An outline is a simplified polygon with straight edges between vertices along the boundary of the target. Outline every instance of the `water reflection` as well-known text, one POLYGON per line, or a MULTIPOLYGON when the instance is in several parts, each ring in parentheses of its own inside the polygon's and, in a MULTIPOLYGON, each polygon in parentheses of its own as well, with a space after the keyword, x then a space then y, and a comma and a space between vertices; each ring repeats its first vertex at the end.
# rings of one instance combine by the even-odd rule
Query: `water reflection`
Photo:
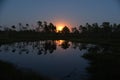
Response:
POLYGON ((14 53, 23 54, 23 53, 28 54, 32 52, 33 53, 35 53, 39 55, 43 54, 46 55, 48 53, 52 54, 57 48, 58 46, 63 49, 65 50, 69 48, 77 49, 77 48, 81 51, 82 50, 86 50, 89 46, 89 44, 84 43, 72 42, 64 40, 46 40, 44 41, 29 42, 24 42, 14 43, 10 44, 0 45, 0 52, 10 52, 14 53))
MULTIPOLYGON (((0 59, 3 60, 10 62, 18 66, 19 67, 27 68, 37 72, 38 73, 45 75, 45 76, 56 77, 62 80, 77 80, 81 79, 88 77, 88 74, 87 74, 85 69, 88 65, 88 61, 81 57, 80 56, 87 51, 85 49, 85 44, 73 42, 62 40, 42 40, 44 41, 26 42, 20 42, 16 43, 6 44, 0 46, 0 59), (75 46, 76 48, 76 49, 74 48, 75 46), (80 48, 81 50, 78 49, 80 48)), ((86 48, 89 47, 86 43, 86 48)))
POLYGON ((0 52, 10 52, 14 53, 23 54, 23 53, 28 54, 32 52, 33 53, 35 53, 39 55, 43 54, 46 55, 48 53, 52 54, 57 48, 57 46, 61 47, 61 48, 66 50, 67 49, 71 46, 73 49, 80 48, 78 49, 82 50, 87 48, 87 44, 78 43, 74 42, 71 43, 70 41, 62 40, 55 40, 57 41, 53 40, 47 40, 45 41, 31 42, 22 42, 9 44, 1 45, 0 48, 0 52))
POLYGON ((90 65, 91 66, 87 67, 87 71, 91 74, 92 74, 91 78, 87 79, 90 80, 116 80, 114 79, 118 80, 120 79, 119 75, 120 77, 120 47, 118 46, 114 46, 100 45, 96 45, 98 46, 91 47, 87 50, 89 51, 83 55, 84 58, 89 60, 90 61, 90 65))
POLYGON ((108 76, 112 75, 113 76, 108 79, 111 80, 116 77, 117 78, 119 78, 120 71, 119 66, 120 68, 120 62, 119 54, 120 52, 119 47, 112 46, 106 45, 96 45, 84 43, 76 42, 75 41, 73 42, 66 40, 41 40, 43 41, 27 42, 21 42, 8 44, 0 45, 0 59, 3 60, 13 63, 18 66, 27 68, 32 69, 32 70, 43 74, 51 77, 56 77, 62 80, 82 80, 86 79, 91 80, 105 80, 109 77, 108 76))
POLYGON ((2 51, 6 52, 9 52, 23 54, 23 53, 28 54, 31 52, 35 53, 33 52, 37 51, 36 52, 39 56, 41 54, 45 54, 50 53, 50 54, 54 52, 55 49, 56 51, 56 42, 54 41, 48 40, 46 41, 32 42, 22 42, 10 44, 2 45, 0 47, 0 52, 4 52, 2 51))

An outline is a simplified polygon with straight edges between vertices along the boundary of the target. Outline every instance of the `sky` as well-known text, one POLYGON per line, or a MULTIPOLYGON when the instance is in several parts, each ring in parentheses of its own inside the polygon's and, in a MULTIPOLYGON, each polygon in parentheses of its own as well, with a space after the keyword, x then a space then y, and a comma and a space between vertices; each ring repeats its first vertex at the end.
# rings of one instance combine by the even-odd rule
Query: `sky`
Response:
POLYGON ((37 20, 51 22, 56 25, 60 24, 63 25, 69 26, 71 27, 75 27, 81 25, 85 25, 87 22, 91 24, 96 22, 100 24, 105 21, 113 23, 120 23, 120 1, 118 0, 2 0, 4 1, 2 2, 0 2, 0 25, 4 25, 8 26, 20 23, 27 24, 25 23, 36 25, 37 20))

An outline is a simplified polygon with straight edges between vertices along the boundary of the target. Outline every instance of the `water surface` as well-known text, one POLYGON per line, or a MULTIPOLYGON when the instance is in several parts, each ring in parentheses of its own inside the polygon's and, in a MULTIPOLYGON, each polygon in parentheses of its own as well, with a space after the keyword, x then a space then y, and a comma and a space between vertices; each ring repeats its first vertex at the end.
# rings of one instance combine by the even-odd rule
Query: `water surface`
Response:
POLYGON ((43 40, 45 41, 27 42, 17 42, 9 44, 5 44, 0 46, 0 60, 6 61, 11 63, 15 65, 19 68, 30 70, 42 75, 56 78, 60 79, 69 80, 83 80, 89 76, 89 75, 86 70, 86 69, 89 65, 88 62, 90 62, 82 57, 81 56, 85 53, 86 53, 88 48, 95 45, 73 42, 62 40, 43 40))

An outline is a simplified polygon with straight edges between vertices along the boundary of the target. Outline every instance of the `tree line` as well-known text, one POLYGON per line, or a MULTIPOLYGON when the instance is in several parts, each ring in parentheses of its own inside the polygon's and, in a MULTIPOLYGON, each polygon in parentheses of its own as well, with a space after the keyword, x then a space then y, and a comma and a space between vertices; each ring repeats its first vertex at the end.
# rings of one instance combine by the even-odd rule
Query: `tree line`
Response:
POLYGON ((19 23, 18 26, 13 25, 10 27, 6 27, 0 26, 0 33, 1 33, 0 35, 7 34, 5 35, 9 34, 9 35, 11 34, 12 35, 16 33, 19 33, 19 35, 30 35, 28 34, 35 35, 33 34, 38 35, 42 34, 43 37, 43 35, 45 36, 49 35, 53 36, 55 35, 64 36, 68 35, 66 36, 70 37, 68 36, 73 37, 91 37, 95 38, 98 37, 107 38, 105 37, 109 38, 113 38, 117 37, 117 38, 119 37, 120 39, 120 24, 110 24, 110 22, 104 22, 100 25, 97 24, 99 23, 95 23, 91 24, 87 23, 85 25, 81 25, 77 27, 69 28, 68 26, 64 26, 62 30, 61 31, 57 31, 57 27, 52 23, 47 23, 46 21, 42 22, 43 21, 37 21, 37 25, 36 27, 32 26, 31 26, 28 24, 23 25, 22 23, 19 23), (20 27, 19 28, 19 29, 16 28, 20 27))

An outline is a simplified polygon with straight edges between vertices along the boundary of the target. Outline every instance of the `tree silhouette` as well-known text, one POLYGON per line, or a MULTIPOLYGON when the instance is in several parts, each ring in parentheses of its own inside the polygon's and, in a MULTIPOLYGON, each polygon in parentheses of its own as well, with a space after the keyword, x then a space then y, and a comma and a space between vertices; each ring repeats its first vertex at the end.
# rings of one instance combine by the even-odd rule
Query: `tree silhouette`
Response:
POLYGON ((93 27, 88 23, 86 23, 86 27, 88 32, 93 32, 93 27))
POLYGON ((79 34, 79 30, 75 27, 73 28, 72 29, 72 33, 77 34, 79 34))
POLYGON ((116 32, 120 32, 120 24, 118 24, 118 25, 114 23, 113 26, 113 31, 116 32))
POLYGON ((42 28, 43 26, 42 27, 42 22, 40 21, 37 22, 38 26, 38 27, 42 28))
POLYGON ((47 32, 45 33, 50 32, 49 29, 48 25, 46 21, 44 21, 44 32, 47 32))
POLYGON ((50 32, 56 32, 56 28, 53 23, 49 23, 48 28, 50 32))
POLYGON ((40 21, 37 22, 38 26, 36 29, 36 31, 38 31, 39 32, 41 28, 43 28, 42 22, 40 21))
POLYGON ((119 62, 120 58, 118 56, 120 52, 118 47, 117 49, 115 46, 98 45, 97 45, 93 47, 92 46, 88 48, 88 52, 86 52, 83 56, 84 58, 89 60, 91 62, 89 67, 87 67, 87 71, 92 74, 91 78, 88 80, 102 80, 100 79, 107 80, 112 80, 117 79, 119 80, 120 76, 119 78, 120 74, 119 76, 120 72, 120 70, 119 66, 120 68, 120 64, 119 62))
POLYGON ((110 23, 108 22, 103 22, 103 24, 102 24, 104 32, 109 33, 107 32, 111 32, 111 30, 110 23))
POLYGON ((53 53, 54 50, 56 50, 56 43, 53 41, 45 41, 44 45, 43 49, 44 47, 44 54, 47 54, 47 51, 49 51, 49 53, 53 53))
POLYGON ((82 27, 82 33, 83 33, 87 32, 87 28, 86 27, 82 27))
POLYGON ((79 27, 79 32, 82 33, 82 30, 83 26, 81 24, 79 27))
POLYGON ((62 30, 61 32, 64 34, 70 33, 70 31, 68 27, 66 25, 62 30))
POLYGON ((115 22, 113 25, 113 32, 117 32, 117 24, 115 22))
POLYGON ((94 23, 93 25, 92 23, 93 31, 94 32, 96 33, 101 31, 101 30, 98 25, 98 23, 94 23))
POLYGON ((120 24, 118 24, 117 29, 119 33, 120 31, 120 24))

